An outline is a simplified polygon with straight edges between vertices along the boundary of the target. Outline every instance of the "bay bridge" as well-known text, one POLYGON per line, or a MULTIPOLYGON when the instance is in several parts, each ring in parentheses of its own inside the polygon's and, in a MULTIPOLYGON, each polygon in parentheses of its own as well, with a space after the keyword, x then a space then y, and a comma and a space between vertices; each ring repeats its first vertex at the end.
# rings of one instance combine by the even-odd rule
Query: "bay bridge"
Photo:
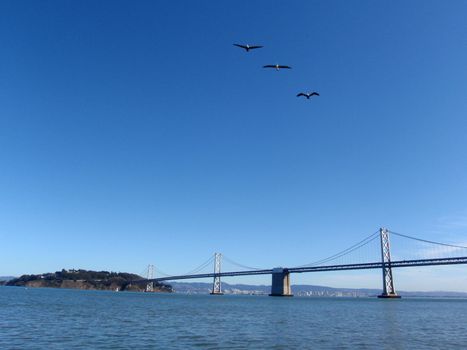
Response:
POLYGON ((216 253, 195 269, 187 273, 170 275, 158 270, 161 277, 154 277, 155 265, 149 265, 146 279, 134 282, 147 282, 147 291, 152 291, 154 282, 209 278, 213 278, 211 294, 216 295, 223 295, 222 289, 221 278, 226 277, 260 275, 272 275, 270 296, 292 296, 290 274, 297 273, 359 270, 381 269, 382 274, 382 294, 378 295, 379 298, 400 298, 396 291, 392 269, 421 266, 429 266, 467 264, 467 246, 432 241, 394 232, 382 228, 361 241, 329 257, 304 265, 293 267, 278 267, 266 269, 251 267, 237 263, 219 253, 216 253), (397 254, 391 255, 390 233, 392 241, 395 237, 400 241, 410 242, 403 246, 399 244, 397 254), (243 270, 225 271, 220 268, 225 261, 243 270), (203 272, 203 268, 212 268, 211 272, 203 272))

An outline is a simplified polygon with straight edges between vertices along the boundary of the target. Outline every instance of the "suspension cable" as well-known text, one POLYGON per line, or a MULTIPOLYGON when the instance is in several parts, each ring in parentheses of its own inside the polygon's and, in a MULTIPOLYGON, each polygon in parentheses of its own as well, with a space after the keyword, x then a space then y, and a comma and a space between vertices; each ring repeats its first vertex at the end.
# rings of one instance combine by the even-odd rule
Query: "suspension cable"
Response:
POLYGON ((159 269, 154 266, 154 270, 160 275, 162 275, 166 277, 172 276, 171 275, 166 273, 159 269))
POLYGON ((213 254, 208 260, 199 266, 192 270, 184 274, 185 275, 187 275, 196 274, 194 273, 198 272, 207 266, 211 263, 213 262, 214 256, 213 254))
POLYGON ((326 258, 307 264, 299 266, 297 267, 306 267, 321 264, 330 261, 334 260, 360 248, 368 244, 377 238, 378 236, 379 231, 376 231, 369 236, 357 243, 346 249, 326 258))
POLYGON ((261 268, 257 268, 244 265, 236 262, 224 255, 222 255, 222 258, 227 261, 236 266, 250 270, 261 270, 261 268))
POLYGON ((147 268, 145 268, 142 272, 137 275, 141 277, 143 278, 147 278, 144 276, 147 276, 147 268))
POLYGON ((322 264, 324 263, 335 260, 352 252, 364 246, 377 239, 379 237, 377 236, 376 236, 362 244, 355 247, 351 249, 350 248, 347 250, 330 257, 316 262, 312 264, 311 264, 307 266, 314 265, 322 264))
POLYGON ((462 246, 449 244, 438 242, 422 239, 399 233, 394 232, 392 231, 388 231, 392 234, 410 239, 419 241, 427 243, 434 244, 451 247, 465 249, 467 249, 467 247, 466 246, 462 246))
MULTIPOLYGON (((194 274, 197 272, 198 272, 213 262, 214 257, 212 255, 208 260, 202 263, 202 264, 188 272, 182 275, 189 275, 194 274)), ((156 271, 158 275, 162 275, 164 277, 168 277, 175 276, 175 274, 169 274, 159 269, 154 266, 155 273, 156 271)), ((145 276, 147 272, 147 269, 146 269, 139 275, 141 276, 145 276)))

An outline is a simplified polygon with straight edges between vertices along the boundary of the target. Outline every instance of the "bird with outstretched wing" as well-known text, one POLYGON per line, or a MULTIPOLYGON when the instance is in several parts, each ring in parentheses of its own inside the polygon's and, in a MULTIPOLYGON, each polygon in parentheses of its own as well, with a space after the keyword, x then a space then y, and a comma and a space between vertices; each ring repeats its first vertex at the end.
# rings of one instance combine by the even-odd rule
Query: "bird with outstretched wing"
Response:
POLYGON ((281 65, 278 64, 274 65, 264 65, 263 68, 273 68, 277 70, 282 69, 292 69, 292 67, 285 65, 281 65))
POLYGON ((261 48, 264 46, 258 45, 251 45, 245 44, 247 45, 237 44, 232 44, 235 46, 242 48, 246 50, 246 52, 250 52, 248 51, 255 49, 261 48))
POLYGON ((310 97, 315 96, 320 96, 318 92, 305 93, 301 92, 302 93, 297 94, 297 97, 303 96, 307 98, 308 99, 310 99, 310 97))

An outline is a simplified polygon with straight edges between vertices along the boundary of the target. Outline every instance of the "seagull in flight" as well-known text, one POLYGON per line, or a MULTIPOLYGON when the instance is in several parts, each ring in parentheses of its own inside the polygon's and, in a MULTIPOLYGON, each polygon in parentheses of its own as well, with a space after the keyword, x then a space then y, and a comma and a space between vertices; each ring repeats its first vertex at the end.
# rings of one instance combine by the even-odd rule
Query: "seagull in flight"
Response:
POLYGON ((302 93, 297 94, 297 97, 303 96, 307 98, 308 99, 310 99, 310 97, 315 96, 320 96, 319 93, 315 92, 307 93, 300 92, 302 93))
POLYGON ((292 67, 285 65, 281 65, 278 64, 274 65, 264 65, 263 68, 275 68, 276 70, 283 69, 291 69, 292 67))
POLYGON ((263 48, 262 47, 264 46, 256 45, 251 45, 251 46, 247 44, 248 45, 234 44, 233 45, 244 49, 248 52, 253 49, 263 48))

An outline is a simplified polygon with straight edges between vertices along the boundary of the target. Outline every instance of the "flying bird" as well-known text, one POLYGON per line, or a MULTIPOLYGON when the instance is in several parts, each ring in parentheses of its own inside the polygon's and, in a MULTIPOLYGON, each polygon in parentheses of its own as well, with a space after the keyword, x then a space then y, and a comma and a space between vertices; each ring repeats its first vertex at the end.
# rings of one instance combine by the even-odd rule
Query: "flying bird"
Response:
POLYGON ((285 65, 281 65, 275 64, 277 65, 264 65, 263 68, 275 68, 276 70, 283 69, 291 69, 292 67, 285 65))
POLYGON ((307 98, 308 99, 310 99, 310 97, 315 96, 319 96, 319 93, 315 92, 307 93, 300 92, 302 93, 297 94, 297 97, 303 96, 307 98))
POLYGON ((244 49, 248 52, 253 49, 263 48, 262 47, 264 46, 256 45, 251 45, 251 46, 247 44, 248 45, 234 44, 233 45, 244 49))

